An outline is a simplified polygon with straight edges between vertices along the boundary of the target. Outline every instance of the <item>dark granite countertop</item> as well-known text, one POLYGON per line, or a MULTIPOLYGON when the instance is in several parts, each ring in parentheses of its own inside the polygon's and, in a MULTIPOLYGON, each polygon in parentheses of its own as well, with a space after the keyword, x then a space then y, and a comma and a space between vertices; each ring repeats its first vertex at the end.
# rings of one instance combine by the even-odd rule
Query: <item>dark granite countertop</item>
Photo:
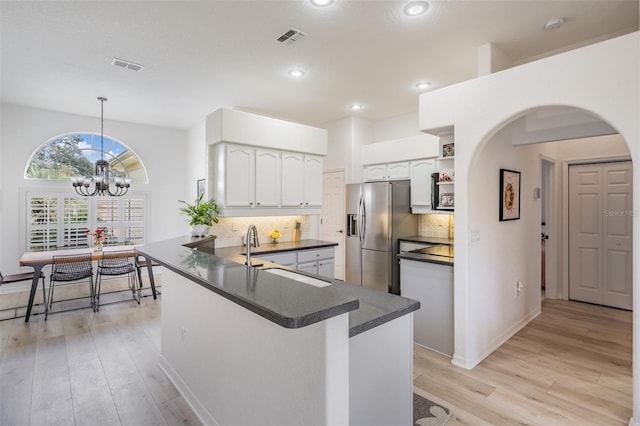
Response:
MULTIPOLYGON (((259 247, 252 247, 251 251, 252 255, 270 254, 274 253, 308 249, 315 249, 327 247, 333 247, 338 245, 338 243, 319 240, 309 239, 305 240, 286 242, 278 242, 276 245, 270 242, 266 243, 261 243, 259 247)), ((224 257, 228 257, 246 254, 246 247, 242 246, 233 246, 231 247, 218 247, 214 250, 216 255, 224 257)))
POLYGON ((400 259, 416 261, 430 263, 439 264, 447 266, 454 266, 454 259, 446 257, 430 255, 420 254, 406 252, 404 253, 399 253, 397 257, 400 259))
MULTIPOLYGON (((283 269, 291 269, 260 260, 263 267, 247 269, 244 264, 243 247, 215 248, 215 256, 202 251, 202 247, 209 247, 213 239, 209 237, 199 239, 178 237, 173 239, 145 245, 136 250, 178 273, 236 303, 284 327, 291 328, 300 328, 349 311, 349 336, 354 336, 419 309, 419 302, 399 296, 345 283, 334 279, 331 286, 319 288, 269 273, 265 268, 276 267, 283 269), (199 249, 186 248, 185 244, 199 249)), ((278 251, 284 251, 334 246, 335 243, 312 240, 303 240, 293 243, 277 243, 278 251)), ((274 251, 255 251, 256 254, 274 251)), ((315 276, 296 271, 303 275, 315 276)), ((270 247, 274 244, 263 244, 270 247)))
POLYGON ((421 243, 441 244, 452 245, 454 244, 454 240, 451 238, 434 237, 414 236, 406 237, 398 238, 399 241, 403 241, 421 243))
MULTIPOLYGON (((439 264, 447 266, 454 266, 454 258, 417 253, 403 252, 397 255, 398 259, 403 259, 423 262, 439 264)), ((440 245, 453 246, 454 240, 450 238, 414 236, 412 237, 407 237, 399 238, 399 241, 404 241, 429 244, 440 245)))

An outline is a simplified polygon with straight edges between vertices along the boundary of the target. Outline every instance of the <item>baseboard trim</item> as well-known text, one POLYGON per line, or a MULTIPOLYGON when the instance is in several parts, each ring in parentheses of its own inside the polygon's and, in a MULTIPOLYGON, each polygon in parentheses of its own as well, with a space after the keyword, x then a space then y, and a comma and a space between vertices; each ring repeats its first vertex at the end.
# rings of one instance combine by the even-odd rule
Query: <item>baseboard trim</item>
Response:
POLYGON ((205 425, 219 426, 219 424, 211 414, 190 389, 181 377, 163 356, 159 356, 158 366, 174 385, 183 398, 187 403, 204 426, 205 425))
POLYGON ((531 312, 514 325, 498 336, 482 351, 481 351, 477 357, 470 359, 457 356, 454 352, 454 356, 452 360, 452 364, 465 369, 471 370, 487 357, 501 346, 523 328, 531 321, 541 314, 541 310, 539 306, 537 309, 531 312))

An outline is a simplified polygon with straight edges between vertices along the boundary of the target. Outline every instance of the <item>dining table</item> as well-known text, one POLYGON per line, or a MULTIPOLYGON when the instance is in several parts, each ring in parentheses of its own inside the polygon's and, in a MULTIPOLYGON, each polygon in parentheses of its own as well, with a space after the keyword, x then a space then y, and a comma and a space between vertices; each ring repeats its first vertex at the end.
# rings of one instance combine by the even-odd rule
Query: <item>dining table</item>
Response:
POLYGON ((122 254, 122 257, 134 257, 141 256, 145 257, 150 284, 152 290, 153 298, 157 300, 157 295, 152 267, 153 261, 137 251, 135 245, 114 245, 110 246, 103 246, 102 250, 96 250, 92 248, 85 247, 81 248, 71 248, 43 251, 30 251, 23 254, 20 260, 20 267, 28 266, 34 268, 33 278, 25 318, 25 322, 29 322, 31 312, 39 279, 41 272, 44 267, 53 263, 54 256, 63 255, 92 254, 92 260, 95 261, 101 260, 103 252, 117 252, 122 254))

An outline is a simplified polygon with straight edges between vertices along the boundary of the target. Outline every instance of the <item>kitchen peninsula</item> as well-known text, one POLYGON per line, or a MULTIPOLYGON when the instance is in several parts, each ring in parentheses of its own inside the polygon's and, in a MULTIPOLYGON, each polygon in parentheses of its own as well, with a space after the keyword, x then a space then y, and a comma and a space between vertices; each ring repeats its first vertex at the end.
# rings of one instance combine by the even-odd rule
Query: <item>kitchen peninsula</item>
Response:
POLYGON ((139 247, 138 252, 164 266, 162 282, 162 334, 160 366, 205 424, 410 424, 412 417, 412 313, 419 308, 419 303, 409 299, 331 280, 330 285, 321 288, 270 272, 269 268, 288 269, 265 261, 261 268, 247 267, 235 251, 216 249, 216 255, 193 247, 195 242, 188 238, 176 238, 139 247))

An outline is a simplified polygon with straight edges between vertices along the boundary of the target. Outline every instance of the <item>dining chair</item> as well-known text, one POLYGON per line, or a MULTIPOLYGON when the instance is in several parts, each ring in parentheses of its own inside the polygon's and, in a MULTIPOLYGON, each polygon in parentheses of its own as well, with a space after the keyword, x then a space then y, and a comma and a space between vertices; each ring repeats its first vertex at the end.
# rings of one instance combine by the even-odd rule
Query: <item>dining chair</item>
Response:
POLYGON ((127 275, 129 288, 131 289, 134 299, 140 304, 140 287, 138 279, 137 270, 135 264, 135 255, 130 251, 112 251, 110 252, 103 252, 102 257, 98 262, 96 281, 95 301, 95 309, 99 312, 101 287, 103 276, 118 276, 127 275))
MULTIPOLYGON (((4 275, 0 271, 0 286, 5 284, 9 284, 26 281, 33 282, 34 274, 33 272, 21 273, 20 274, 4 275)), ((41 271, 38 279, 42 279, 43 304, 45 308, 45 321, 46 319, 46 315, 48 311, 48 307, 45 286, 45 276, 41 271)))
POLYGON ((52 270, 50 278, 49 299, 49 309, 51 309, 53 301, 53 293, 56 282, 72 282, 89 278, 90 289, 91 305, 95 312, 95 293, 93 277, 92 254, 75 254, 73 255, 57 255, 53 256, 52 270))
MULTIPOLYGON (((144 256, 137 255, 135 259, 135 262, 140 288, 141 290, 143 286, 142 274, 142 270, 147 269, 148 265, 148 262, 144 256)), ((153 267, 158 266, 162 266, 157 261, 151 261, 151 266, 153 267)), ((148 276, 150 281, 154 281, 153 273, 148 276)), ((153 286, 151 287, 155 287, 155 283, 152 282, 153 286)))

